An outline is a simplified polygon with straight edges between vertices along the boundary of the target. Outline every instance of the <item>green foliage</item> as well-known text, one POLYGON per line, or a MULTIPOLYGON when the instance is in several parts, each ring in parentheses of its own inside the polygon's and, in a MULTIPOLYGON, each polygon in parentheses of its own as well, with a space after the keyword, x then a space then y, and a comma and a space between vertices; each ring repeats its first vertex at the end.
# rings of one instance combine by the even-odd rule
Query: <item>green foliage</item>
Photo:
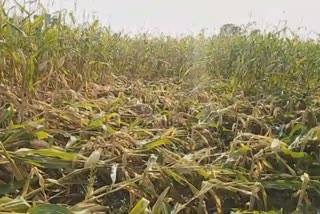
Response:
POLYGON ((75 212, 72 212, 68 209, 62 206, 49 204, 40 204, 42 205, 38 205, 28 210, 28 214, 37 214, 41 213, 56 214, 72 214, 75 212))
POLYGON ((268 90, 277 93, 284 91, 296 90, 302 87, 309 90, 319 87, 319 83, 320 48, 317 41, 304 41, 294 35, 292 39, 281 38, 282 31, 266 34, 262 34, 256 30, 252 32, 241 27, 230 24, 224 25, 219 36, 204 36, 201 32, 199 35, 176 38, 164 35, 154 37, 146 33, 133 36, 112 32, 109 28, 101 26, 98 21, 81 25, 67 25, 65 21, 68 15, 63 11, 48 15, 42 8, 39 15, 31 16, 36 11, 28 12, 21 6, 22 17, 13 16, 12 12, 5 10, 2 6, 0 16, 0 72, 1 76, 0 83, 15 85, 22 85, 24 90, 34 91, 36 87, 41 88, 69 87, 77 89, 87 82, 105 83, 110 73, 119 74, 128 74, 134 77, 147 78, 176 77, 181 78, 187 76, 195 81, 205 74, 227 78, 232 84, 234 90, 242 90, 246 93, 268 90))
POLYGON ((62 11, 48 15, 40 4, 37 11, 29 11, 17 3, 18 16, 2 4, 0 8, 0 212, 45 213, 216 213, 267 213, 318 212, 320 201, 320 166, 319 161, 320 147, 320 101, 319 84, 320 50, 318 41, 303 40, 294 35, 290 40, 282 36, 285 30, 266 34, 230 24, 223 26, 219 35, 207 36, 203 34, 178 38, 163 35, 156 37, 146 33, 133 36, 114 32, 96 22, 77 25, 73 16, 62 11), (70 17, 72 24, 65 24, 70 17))

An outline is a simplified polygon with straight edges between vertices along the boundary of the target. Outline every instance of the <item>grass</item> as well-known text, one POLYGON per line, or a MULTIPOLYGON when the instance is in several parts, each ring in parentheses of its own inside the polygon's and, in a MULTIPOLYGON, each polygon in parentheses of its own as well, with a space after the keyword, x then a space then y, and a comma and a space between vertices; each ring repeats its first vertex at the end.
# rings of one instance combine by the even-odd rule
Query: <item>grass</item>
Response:
POLYGON ((319 42, 312 40, 303 40, 294 35, 289 39, 282 37, 283 31, 264 34, 243 29, 239 32, 216 35, 209 37, 202 34, 175 38, 163 35, 158 37, 142 34, 131 37, 127 35, 113 32, 96 21, 90 24, 79 25, 65 23, 68 13, 60 12, 48 15, 40 5, 35 13, 18 4, 12 10, 3 4, 0 8, 0 167, 0 212, 5 213, 50 213, 57 209, 61 213, 201 213, 315 213, 319 208, 320 173, 319 162, 320 112, 319 103, 319 73, 320 54, 319 42), (15 15, 14 10, 22 12, 22 18, 15 15))

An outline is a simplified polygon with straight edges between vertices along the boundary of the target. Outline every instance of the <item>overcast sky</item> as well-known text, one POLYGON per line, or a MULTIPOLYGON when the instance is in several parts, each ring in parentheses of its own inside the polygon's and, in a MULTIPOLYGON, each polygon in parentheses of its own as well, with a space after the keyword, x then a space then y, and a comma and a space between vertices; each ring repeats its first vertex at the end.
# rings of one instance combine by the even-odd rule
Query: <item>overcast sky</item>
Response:
MULTIPOLYGON (((181 34, 193 32, 198 32, 202 29, 206 28, 210 31, 217 30, 221 25, 226 23, 245 24, 251 21, 256 21, 259 27, 264 28, 268 26, 278 25, 280 20, 286 20, 288 26, 295 30, 301 27, 307 27, 307 32, 312 31, 320 32, 320 0, 305 0, 303 1, 293 0, 196 0, 76 0, 77 9, 76 14, 79 19, 83 21, 83 10, 88 14, 98 16, 102 23, 109 25, 115 30, 124 30, 127 32, 135 32, 140 31, 161 32, 173 34, 181 34)), ((45 5, 50 5, 50 12, 59 9, 66 8, 70 10, 74 10, 74 0, 39 0, 45 5)))

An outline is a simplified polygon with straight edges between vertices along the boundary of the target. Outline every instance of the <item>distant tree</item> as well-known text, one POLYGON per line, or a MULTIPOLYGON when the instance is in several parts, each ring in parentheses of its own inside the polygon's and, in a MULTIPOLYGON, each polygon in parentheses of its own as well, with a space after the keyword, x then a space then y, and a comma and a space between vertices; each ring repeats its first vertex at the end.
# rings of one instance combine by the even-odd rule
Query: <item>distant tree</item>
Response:
POLYGON ((242 28, 234 24, 224 24, 220 29, 220 35, 227 36, 229 36, 238 35, 242 33, 242 28))
POLYGON ((258 29, 255 29, 250 32, 252 36, 253 35, 260 35, 261 33, 262 32, 258 29))

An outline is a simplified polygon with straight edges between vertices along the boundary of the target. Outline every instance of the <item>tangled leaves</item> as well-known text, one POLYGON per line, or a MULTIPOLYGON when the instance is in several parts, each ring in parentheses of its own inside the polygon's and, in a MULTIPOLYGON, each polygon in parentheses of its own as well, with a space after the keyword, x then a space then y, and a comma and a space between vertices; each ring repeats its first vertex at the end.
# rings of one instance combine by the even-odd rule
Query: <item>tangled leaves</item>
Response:
MULTIPOLYGON (((78 92, 68 90, 53 94, 49 92, 42 92, 43 100, 34 99, 24 104, 7 99, 2 106, 0 135, 2 160, 0 169, 1 187, 0 192, 3 197, 2 210, 16 211, 17 207, 23 211, 38 209, 48 209, 34 204, 65 204, 68 208, 60 207, 76 213, 80 206, 87 207, 85 212, 123 212, 140 213, 147 210, 151 213, 173 212, 211 212, 226 213, 235 208, 239 210, 301 210, 307 207, 315 207, 317 202, 319 167, 318 126, 309 130, 303 120, 303 114, 305 110, 296 105, 296 109, 282 107, 282 100, 250 98, 251 101, 215 92, 217 86, 214 82, 209 86, 190 95, 187 83, 174 84, 170 79, 163 80, 173 87, 162 89, 162 82, 144 85, 135 81, 113 79, 108 86, 90 85, 78 92), (13 202, 19 200, 16 206, 6 207, 8 202, 13 202), (279 115, 274 113, 279 107, 283 113, 279 115), (299 179, 308 176, 308 181, 299 179), (23 104, 24 111, 18 111, 23 104), (18 121, 22 115, 25 121, 18 121), (283 203, 278 203, 280 196, 283 203), (201 102, 199 96, 205 97, 201 102)), ((318 115, 317 104, 311 97, 308 106, 314 106, 313 114, 318 115)), ((287 100, 294 103, 298 101, 288 95, 287 100)))

